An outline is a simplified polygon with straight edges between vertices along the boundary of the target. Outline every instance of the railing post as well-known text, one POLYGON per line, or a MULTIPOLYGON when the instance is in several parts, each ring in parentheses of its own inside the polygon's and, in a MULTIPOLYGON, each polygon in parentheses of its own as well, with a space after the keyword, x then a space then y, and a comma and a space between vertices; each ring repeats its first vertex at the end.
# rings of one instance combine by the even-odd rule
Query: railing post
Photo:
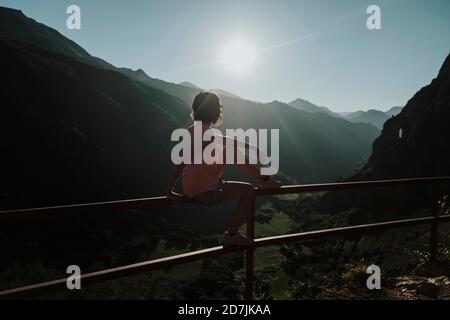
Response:
MULTIPOLYGON (((245 263, 246 271, 244 299, 247 300, 253 300, 253 279, 254 257, 254 247, 252 246, 245 249, 245 263)), ((254 239, 254 227, 255 205, 255 197, 253 197, 252 203, 249 211, 247 217, 247 237, 254 239)))
POLYGON ((436 261, 437 255, 438 232, 438 223, 437 219, 439 216, 439 197, 437 185, 436 183, 433 184, 432 193, 432 216, 436 218, 436 221, 435 221, 431 223, 430 238, 430 261, 436 261))

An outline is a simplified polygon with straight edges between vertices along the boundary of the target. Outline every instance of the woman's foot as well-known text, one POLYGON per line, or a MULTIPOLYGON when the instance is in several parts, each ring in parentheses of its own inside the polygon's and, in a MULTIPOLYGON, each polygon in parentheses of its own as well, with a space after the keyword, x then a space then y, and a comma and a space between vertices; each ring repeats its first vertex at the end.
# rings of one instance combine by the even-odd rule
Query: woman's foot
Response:
POLYGON ((283 184, 279 181, 273 179, 269 176, 260 176, 257 181, 256 186, 261 189, 280 188, 282 185, 283 184))
POLYGON ((244 235, 243 235, 239 232, 230 232, 226 231, 224 237, 224 246, 230 245, 243 246, 250 246, 253 244, 253 240, 244 235))

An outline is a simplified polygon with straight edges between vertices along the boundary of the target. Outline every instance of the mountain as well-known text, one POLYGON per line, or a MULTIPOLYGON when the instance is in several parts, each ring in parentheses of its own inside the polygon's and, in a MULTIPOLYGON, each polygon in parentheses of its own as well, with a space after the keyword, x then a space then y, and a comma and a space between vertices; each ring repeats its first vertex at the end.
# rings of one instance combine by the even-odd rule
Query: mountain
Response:
POLYGON ((166 92, 167 93, 180 99, 185 102, 187 109, 191 105, 194 98, 199 92, 204 90, 199 88, 194 88, 190 86, 182 85, 177 84, 154 78, 148 76, 145 72, 140 69, 135 71, 128 68, 120 68, 119 71, 131 78, 141 82, 146 85, 166 92))
POLYGON ((227 96, 233 98, 240 99, 242 98, 235 94, 234 94, 222 89, 211 89, 209 90, 215 93, 221 97, 222 96, 227 96))
POLYGON ((359 111, 348 113, 343 114, 343 117, 348 120, 355 123, 368 123, 373 125, 376 127, 381 130, 383 128, 383 124, 391 117, 383 111, 376 110, 370 109, 372 110, 364 111, 359 111))
POLYGON ((397 106, 391 108, 385 112, 378 110, 371 109, 367 111, 361 111, 342 113, 341 114, 342 117, 352 122, 359 123, 368 123, 373 125, 381 130, 385 122, 390 118, 400 113, 403 107, 397 106))
POLYGON ((188 88, 183 85, 178 85, 149 77, 142 69, 134 70, 127 68, 118 68, 111 64, 99 58, 93 56, 77 44, 57 31, 24 15, 22 11, 8 8, 0 6, 0 35, 12 40, 16 40, 28 43, 49 51, 59 53, 70 57, 82 62, 98 67, 123 73, 134 80, 140 81, 144 81, 153 88, 164 89, 168 86, 174 88, 173 91, 178 92, 176 96, 187 97, 191 98, 191 94, 185 92, 191 92, 192 88, 188 88), (182 89, 187 88, 187 91, 182 89))
POLYGON ((57 31, 24 15, 22 11, 8 8, 0 6, 0 34, 12 39, 26 42, 50 51, 60 53, 86 63, 93 64, 97 66, 110 69, 115 67, 101 59, 91 56, 87 51, 71 40, 65 37, 57 31))
POLYGON ((339 118, 343 118, 351 122, 356 123, 365 123, 370 124, 381 130, 386 120, 392 116, 397 114, 401 111, 402 107, 394 107, 385 112, 377 110, 360 111, 352 112, 344 112, 340 113, 334 112, 327 108, 323 106, 318 106, 306 100, 299 98, 288 103, 292 107, 304 111, 311 113, 322 113, 339 118))
POLYGON ((0 162, 2 177, 0 185, 1 207, 27 206, 107 200, 160 194, 165 188, 151 181, 161 181, 161 170, 168 170, 167 158, 170 151, 167 143, 173 130, 183 124, 188 117, 188 111, 181 101, 161 91, 132 80, 120 73, 85 64, 64 55, 43 50, 31 45, 0 37, 0 50, 2 54, 0 65, 2 72, 0 83, 4 93, 1 98, 0 130, 2 139, 2 158, 0 162))
MULTIPOLYGON (((222 89, 209 89, 209 91, 213 92, 220 96, 228 96, 234 98, 239 98, 240 100, 240 97, 234 94, 222 89)), ((201 90, 203 91, 204 89, 199 87, 192 83, 187 81, 185 81, 178 84, 180 85, 191 88, 197 90, 201 90)))
POLYGON ((390 117, 395 116, 400 113, 403 107, 399 106, 394 106, 396 107, 393 107, 386 111, 384 112, 390 117))
POLYGON ((297 98, 297 99, 290 102, 288 104, 296 109, 312 113, 322 113, 330 115, 339 118, 342 116, 338 113, 336 113, 323 106, 318 106, 308 101, 303 99, 297 98))
POLYGON ((182 82, 178 84, 180 85, 192 88, 194 89, 203 90, 203 89, 190 82, 186 81, 182 82))
MULTIPOLYGON (((436 78, 428 85, 420 89, 407 103, 400 113, 387 120, 380 135, 374 142, 372 153, 367 163, 353 175, 345 181, 374 180, 417 177, 450 176, 450 132, 447 127, 450 117, 450 54, 443 64, 436 78)), ((389 205, 389 211, 400 213, 409 211, 422 206, 429 209, 430 197, 430 188, 402 188, 395 192, 383 190, 355 190, 351 192, 327 193, 320 201, 321 209, 327 212, 339 212, 354 207, 360 207, 369 212, 380 212, 388 210, 382 205, 389 205)), ((449 186, 440 186, 447 190, 449 186)))
POLYGON ((428 85, 419 90, 408 102, 399 114, 387 120, 381 134, 374 143, 372 154, 366 166, 355 177, 373 178, 433 176, 450 175, 450 133, 448 129, 448 122, 450 118, 450 56, 448 56, 443 64, 437 77, 428 85))
MULTIPOLYGON (((2 51, 2 87, 5 93, 1 98, 2 137, 10 137, 2 150, 8 157, 2 159, 1 167, 4 172, 0 186, 1 203, 4 207, 95 201, 154 195, 162 193, 168 175, 171 129, 189 124, 190 106, 199 89, 151 78, 141 69, 118 68, 98 58, 93 57, 83 49, 56 31, 27 17, 20 11, 0 7, 0 32, 2 51)), ((280 129, 280 168, 283 173, 299 180, 312 182, 329 181, 352 173, 356 165, 368 156, 372 142, 378 134, 377 129, 365 124, 356 124, 320 113, 314 114, 297 110, 286 104, 279 102, 264 104, 237 98, 232 95, 221 95, 224 106, 224 128, 280 129)))

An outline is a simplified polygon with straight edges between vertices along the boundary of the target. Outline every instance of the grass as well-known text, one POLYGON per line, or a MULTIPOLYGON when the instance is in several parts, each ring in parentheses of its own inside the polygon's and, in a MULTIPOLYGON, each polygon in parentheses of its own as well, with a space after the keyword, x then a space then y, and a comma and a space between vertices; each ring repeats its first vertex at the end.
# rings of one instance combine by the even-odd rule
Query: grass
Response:
POLYGON ((290 219, 285 213, 279 213, 274 215, 269 224, 263 224, 255 223, 255 235, 257 238, 278 235, 285 234, 289 231, 289 227, 290 219))
MULTIPOLYGON (((272 277, 270 294, 274 299, 285 300, 292 299, 288 290, 288 282, 289 278, 279 266, 283 263, 285 258, 280 252, 280 246, 269 246, 265 247, 262 247, 255 250, 255 272, 268 272, 272 277)), ((260 224, 258 222, 255 226, 255 233, 256 237, 264 237, 289 233, 290 218, 285 214, 281 212, 274 215, 269 224, 260 224)))

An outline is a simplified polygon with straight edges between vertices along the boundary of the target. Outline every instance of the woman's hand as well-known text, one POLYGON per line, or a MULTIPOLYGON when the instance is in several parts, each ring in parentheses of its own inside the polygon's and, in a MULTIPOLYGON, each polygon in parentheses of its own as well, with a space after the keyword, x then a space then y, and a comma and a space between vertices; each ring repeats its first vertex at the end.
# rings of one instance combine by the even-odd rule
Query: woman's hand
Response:
POLYGON ((171 202, 173 204, 177 204, 181 202, 184 198, 184 196, 173 191, 168 191, 166 195, 171 202))

